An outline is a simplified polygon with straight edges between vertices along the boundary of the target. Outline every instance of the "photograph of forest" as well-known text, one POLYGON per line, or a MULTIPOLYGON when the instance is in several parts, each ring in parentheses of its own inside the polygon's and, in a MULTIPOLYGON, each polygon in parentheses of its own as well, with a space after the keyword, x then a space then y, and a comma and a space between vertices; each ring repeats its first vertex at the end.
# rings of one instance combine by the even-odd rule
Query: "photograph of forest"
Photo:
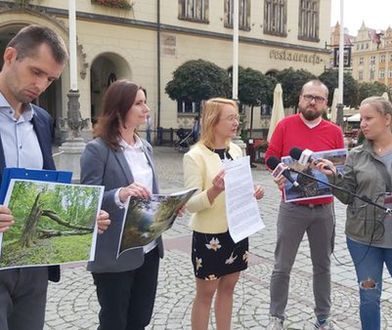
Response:
MULTIPOLYGON (((301 165, 300 163, 289 156, 282 157, 282 162, 290 168, 301 173, 291 173, 292 177, 299 183, 299 187, 295 187, 288 179, 285 183, 284 194, 285 202, 290 202, 311 199, 317 197, 327 197, 333 195, 329 186, 320 182, 328 182, 327 176, 315 168, 310 163, 306 165, 301 165)), ((313 159, 318 159, 322 158, 330 160, 334 165, 339 173, 343 170, 343 169, 347 154, 347 149, 336 149, 334 150, 330 150, 315 152, 312 155, 313 159)))
POLYGON ((130 199, 128 209, 125 215, 125 220, 123 224, 123 228, 119 243, 118 256, 124 251, 128 249, 143 246, 158 238, 162 233, 170 228, 177 216, 178 211, 183 207, 196 190, 195 188, 185 191, 169 195, 152 195, 149 200, 134 197, 130 199))
POLYGON ((24 266, 58 264, 90 260, 95 250, 95 220, 100 208, 103 192, 103 187, 37 181, 19 180, 12 179, 4 202, 10 209, 14 217, 15 222, 0 240, 0 268, 20 267, 24 266))

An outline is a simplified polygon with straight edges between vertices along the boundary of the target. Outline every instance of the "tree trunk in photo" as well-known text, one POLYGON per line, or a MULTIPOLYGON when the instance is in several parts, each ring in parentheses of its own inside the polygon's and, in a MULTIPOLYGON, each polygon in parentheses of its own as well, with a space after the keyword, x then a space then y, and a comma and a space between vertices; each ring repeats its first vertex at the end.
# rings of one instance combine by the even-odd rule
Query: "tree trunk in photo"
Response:
POLYGON ((27 218, 23 228, 22 235, 20 241, 22 247, 30 247, 36 235, 38 221, 41 216, 42 212, 41 206, 39 202, 40 197, 42 193, 43 192, 41 192, 37 194, 29 215, 27 218))

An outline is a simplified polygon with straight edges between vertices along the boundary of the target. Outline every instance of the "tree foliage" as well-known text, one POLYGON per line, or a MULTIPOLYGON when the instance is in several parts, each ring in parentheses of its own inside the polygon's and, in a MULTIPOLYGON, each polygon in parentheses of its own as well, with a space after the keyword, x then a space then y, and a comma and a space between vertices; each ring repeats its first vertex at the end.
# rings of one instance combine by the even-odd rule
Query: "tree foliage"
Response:
POLYGON ((276 82, 275 78, 267 76, 260 72, 251 68, 245 68, 239 67, 239 84, 238 97, 241 104, 247 105, 252 107, 257 106, 264 104, 272 105, 273 99, 273 90, 276 82))
MULTIPOLYGON (((345 72, 343 79, 343 103, 348 106, 352 107, 356 107, 359 102, 359 90, 357 81, 352 77, 351 73, 345 72)), ((338 88, 338 69, 328 69, 319 76, 319 79, 327 86, 329 90, 329 94, 328 103, 332 104, 333 93, 335 88, 338 88)))
POLYGON ((387 85, 384 84, 377 81, 373 81, 375 82, 363 82, 359 83, 359 101, 361 101, 366 98, 372 96, 382 96, 383 92, 387 92, 390 99, 391 99, 390 91, 387 85))
POLYGON ((214 97, 227 97, 230 93, 230 80, 227 71, 221 68, 214 63, 199 59, 200 60, 191 60, 183 64, 176 69, 173 74, 173 78, 166 86, 165 90, 171 99, 176 100, 187 100, 195 102, 199 102, 214 97))
POLYGON ((299 96, 303 85, 308 81, 317 78, 313 74, 308 71, 302 69, 298 70, 294 70, 293 68, 289 68, 277 72, 276 77, 279 83, 281 83, 283 91, 283 101, 285 107, 292 107, 296 108, 298 104, 299 96))

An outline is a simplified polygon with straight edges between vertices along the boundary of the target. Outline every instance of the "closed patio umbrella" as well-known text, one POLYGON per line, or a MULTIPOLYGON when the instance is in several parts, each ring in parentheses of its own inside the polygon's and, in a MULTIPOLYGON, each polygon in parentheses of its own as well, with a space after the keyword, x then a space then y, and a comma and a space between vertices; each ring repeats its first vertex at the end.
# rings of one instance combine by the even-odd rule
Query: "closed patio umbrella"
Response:
POLYGON ((282 88, 280 83, 278 83, 275 88, 274 90, 273 99, 273 107, 272 107, 270 123, 268 132, 267 141, 269 142, 274 131, 279 121, 285 117, 283 102, 283 93, 282 88))
POLYGON ((337 119, 337 112, 338 94, 338 88, 335 88, 334 91, 333 96, 332 103, 330 111, 330 121, 336 123, 337 119))

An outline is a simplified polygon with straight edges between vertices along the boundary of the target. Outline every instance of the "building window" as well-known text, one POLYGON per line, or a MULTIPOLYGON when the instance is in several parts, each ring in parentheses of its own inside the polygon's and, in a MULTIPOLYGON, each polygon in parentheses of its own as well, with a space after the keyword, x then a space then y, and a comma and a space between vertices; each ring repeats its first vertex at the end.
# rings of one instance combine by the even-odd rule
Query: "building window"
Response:
POLYGON ((201 23, 208 23, 208 0, 179 0, 179 19, 188 20, 201 23))
POLYGON ((370 48, 369 47, 369 44, 367 42, 366 44, 366 49, 370 48))
POLYGON ((392 78, 392 70, 389 70, 388 74, 388 78, 392 78))
POLYGON ((384 79, 385 77, 385 72, 382 68, 379 72, 379 77, 380 79, 384 79))
POLYGON ((180 113, 200 113, 201 105, 201 103, 199 102, 193 102, 187 99, 182 99, 184 100, 177 100, 177 112, 180 113))
POLYGON ((375 56, 371 56, 370 59, 370 64, 375 64, 376 58, 375 56))
MULTIPOLYGON (((250 31, 250 7, 251 5, 250 0, 239 0, 239 29, 246 31, 250 31)), ((233 0, 225 0, 225 5, 224 9, 225 11, 225 15, 224 26, 228 28, 233 28, 233 0)))
POLYGON ((380 62, 385 62, 386 57, 385 56, 384 54, 380 56, 380 62))
POLYGON ((264 22, 263 27, 264 25, 263 31, 265 34, 269 34, 281 36, 287 36, 287 0, 264 0, 264 22))
POLYGON ((319 0, 300 0, 299 15, 299 31, 298 38, 302 40, 313 41, 319 41, 319 0))
POLYGON ((390 54, 390 62, 392 62, 392 54, 390 54))
POLYGON ((358 80, 362 81, 363 79, 363 71, 359 71, 358 74, 358 80))
POLYGON ((362 64, 364 64, 364 58, 362 57, 359 58, 359 62, 360 66, 362 64))

